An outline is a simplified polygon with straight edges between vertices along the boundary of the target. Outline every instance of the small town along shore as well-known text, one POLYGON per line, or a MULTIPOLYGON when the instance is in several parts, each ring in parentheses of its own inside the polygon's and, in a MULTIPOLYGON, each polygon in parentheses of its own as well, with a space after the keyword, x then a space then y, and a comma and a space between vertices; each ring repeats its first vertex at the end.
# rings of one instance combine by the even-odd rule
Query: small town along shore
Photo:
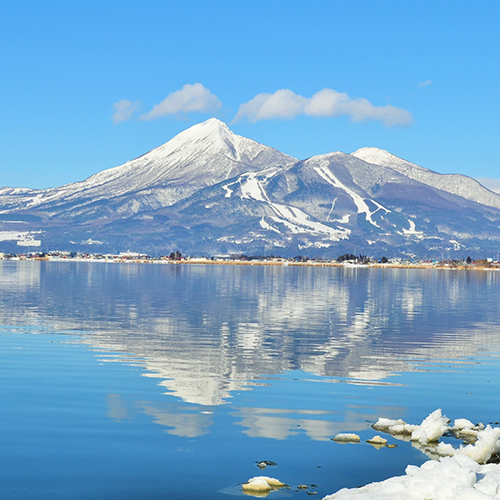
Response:
POLYGON ((490 258, 473 260, 469 256, 463 260, 426 260, 382 257, 377 259, 349 254, 342 255, 335 259, 324 259, 299 256, 292 258, 237 255, 228 255, 208 257, 196 257, 184 256, 178 252, 173 252, 169 255, 154 257, 135 252, 122 252, 118 254, 95 254, 58 251, 44 253, 40 252, 23 254, 6 254, 0 253, 0 260, 9 261, 81 262, 123 263, 190 265, 196 264, 215 265, 250 265, 273 266, 302 266, 325 267, 358 268, 385 268, 424 269, 475 270, 500 270, 500 262, 490 258))

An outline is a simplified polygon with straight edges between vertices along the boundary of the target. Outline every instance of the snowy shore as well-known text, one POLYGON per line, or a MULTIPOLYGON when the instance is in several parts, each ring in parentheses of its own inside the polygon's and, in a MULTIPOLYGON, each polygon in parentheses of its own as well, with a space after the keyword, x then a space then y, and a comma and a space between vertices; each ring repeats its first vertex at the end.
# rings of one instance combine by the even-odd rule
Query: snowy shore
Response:
POLYGON ((453 500, 481 500, 500 499, 500 464, 491 464, 481 465, 465 455, 458 455, 453 457, 442 458, 438 461, 432 460, 427 461, 421 467, 411 466, 406 467, 406 475, 394 477, 378 483, 372 483, 360 488, 350 489, 343 489, 331 495, 326 496, 323 500, 453 500))
POLYGON ((360 488, 344 489, 325 497, 324 500, 477 500, 500 499, 500 466, 499 462, 500 446, 500 428, 481 424, 476 425, 465 419, 457 419, 452 426, 440 409, 432 413, 418 425, 409 424, 403 421, 381 418, 372 426, 376 430, 387 433, 397 439, 408 441, 432 458, 419 467, 408 465, 405 476, 397 476, 378 483, 372 483, 360 488), (448 443, 438 442, 445 433, 452 435, 463 442, 458 448, 448 443))

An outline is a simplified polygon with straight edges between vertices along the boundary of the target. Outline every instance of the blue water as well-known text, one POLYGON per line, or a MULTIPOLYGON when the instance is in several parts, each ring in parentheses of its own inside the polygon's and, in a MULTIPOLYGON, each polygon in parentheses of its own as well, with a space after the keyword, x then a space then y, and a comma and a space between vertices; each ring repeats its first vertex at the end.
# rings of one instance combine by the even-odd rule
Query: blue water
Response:
POLYGON ((378 450, 363 441, 376 434, 369 426, 379 417, 400 418, 416 424, 438 407, 451 419, 462 417, 486 423, 500 421, 500 275, 490 272, 275 267, 27 262, 0 261, 0 498, 45 499, 211 499, 242 495, 239 484, 256 475, 275 476, 292 488, 271 493, 268 498, 307 498, 307 491, 296 491, 297 484, 317 485, 309 488, 318 498, 344 487, 354 487, 402 473, 408 464, 421 464, 428 458, 410 444, 389 439, 398 448, 378 450), (358 432, 361 444, 341 445, 329 439, 339 432, 358 432), (278 463, 261 471, 255 464, 263 459, 278 463))

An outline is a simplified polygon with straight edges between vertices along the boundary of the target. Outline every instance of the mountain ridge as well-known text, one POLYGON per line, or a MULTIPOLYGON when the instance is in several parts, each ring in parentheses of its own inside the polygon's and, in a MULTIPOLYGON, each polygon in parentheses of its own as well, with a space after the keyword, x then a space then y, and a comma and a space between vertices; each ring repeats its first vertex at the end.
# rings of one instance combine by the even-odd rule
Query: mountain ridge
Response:
POLYGON ((409 162, 378 148, 362 148, 351 154, 334 152, 299 160, 272 148, 235 134, 222 121, 211 119, 185 130, 166 143, 129 162, 98 173, 82 181, 44 190, 0 188, 0 250, 12 250, 16 245, 75 250, 88 249, 107 251, 132 248, 153 253, 177 249, 195 254, 218 253, 269 253, 294 254, 306 251, 319 255, 336 256, 342 252, 383 253, 407 255, 456 255, 460 252, 493 251, 500 243, 500 197, 469 177, 458 174, 441 174, 409 162))
POLYGON ((412 163, 388 152, 377 148, 361 148, 351 154, 367 162, 395 170, 415 180, 423 181, 445 191, 462 196, 473 201, 497 208, 500 208, 500 199, 497 194, 482 185, 476 180, 470 177, 460 174, 441 174, 412 163))

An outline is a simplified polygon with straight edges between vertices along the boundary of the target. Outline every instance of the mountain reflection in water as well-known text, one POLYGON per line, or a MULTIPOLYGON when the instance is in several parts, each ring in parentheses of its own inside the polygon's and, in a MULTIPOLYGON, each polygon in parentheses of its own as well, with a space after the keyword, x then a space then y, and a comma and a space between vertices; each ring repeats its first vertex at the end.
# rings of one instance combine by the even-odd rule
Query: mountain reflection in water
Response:
MULTIPOLYGON (((461 272, 429 270, 255 266, 161 265, 0 261, 0 320, 3 325, 32 325, 41 330, 73 332, 105 362, 117 361, 142 366, 144 376, 158 378, 166 392, 201 407, 223 405, 234 391, 250 390, 252 381, 262 381, 263 376, 297 370, 347 383, 384 384, 397 383, 396 373, 423 369, 419 362, 432 369, 428 362, 446 360, 450 370, 459 369, 469 356, 479 354, 490 345, 500 345, 498 286, 499 274, 491 272, 461 272)), ((172 433, 185 436, 203 434, 210 421, 207 415, 172 412, 145 404, 141 410, 160 422, 168 422, 172 433)), ((251 432, 274 432, 268 422, 261 423, 269 414, 246 408, 238 410, 243 426, 252 420, 251 432)), ((308 434, 324 437, 332 434, 331 424, 304 418, 308 434)), ((109 412, 114 418, 126 418, 127 412, 111 396, 109 412)), ((286 421, 277 432, 286 432, 286 421)))

